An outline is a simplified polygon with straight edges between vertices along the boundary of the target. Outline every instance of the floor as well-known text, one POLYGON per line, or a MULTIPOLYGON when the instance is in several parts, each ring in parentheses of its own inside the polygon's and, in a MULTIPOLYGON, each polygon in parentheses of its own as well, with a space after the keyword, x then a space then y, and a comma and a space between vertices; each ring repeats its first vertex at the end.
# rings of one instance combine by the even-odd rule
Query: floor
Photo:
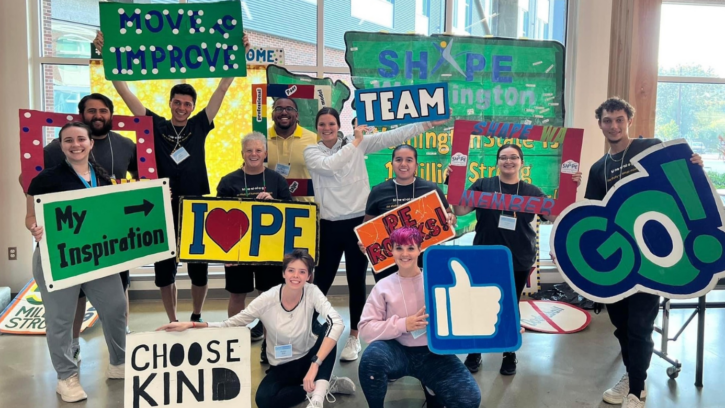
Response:
MULTIPOLYGON (((484 407, 538 408, 543 407, 609 408, 614 406, 602 402, 601 394, 624 374, 617 346, 608 317, 604 313, 593 317, 591 325, 583 332, 567 335, 525 334, 523 347, 518 353, 519 364, 517 376, 505 377, 499 376, 500 355, 484 355, 484 367, 474 376, 481 387, 484 407)), ((123 408, 124 381, 107 381, 104 375, 107 363, 107 352, 99 323, 81 335, 82 359, 81 381, 90 399, 77 404, 64 404, 55 393, 56 375, 51 366, 44 336, 0 336, 0 407, 98 407, 123 408)), ((666 376, 667 363, 655 356, 649 371, 647 408, 694 407, 725 407, 725 389, 720 388, 725 371, 725 342, 720 341, 725 333, 725 310, 713 309, 707 312, 704 389, 694 387, 696 321, 687 328, 680 339, 670 346, 670 352, 684 363, 678 380, 671 380, 666 376)), ((411 378, 405 378, 390 384, 385 406, 405 408, 420 408, 423 403, 423 395, 417 381, 411 378)), ((161 302, 135 302, 131 307, 131 329, 135 331, 151 331, 166 321, 161 302)), ((208 300, 203 317, 207 321, 216 321, 226 317, 226 300, 208 300)), ((327 406, 347 408, 368 406, 359 388, 355 396, 338 396, 336 403, 327 406)), ((252 373, 253 395, 264 372, 258 361, 260 341, 252 345, 252 373)), ((338 364, 335 370, 336 375, 351 377, 357 384, 357 362, 338 364)), ((671 313, 673 334, 690 313, 686 310, 676 310, 671 313)), ((335 296, 332 301, 348 323, 347 298, 335 296)), ((190 302, 181 302, 179 308, 185 316, 190 310, 190 302)), ((725 300, 725 293, 717 292, 710 296, 711 300, 725 300)), ((342 342, 348 337, 346 329, 342 342)), ((659 334, 654 339, 659 345, 659 334)))

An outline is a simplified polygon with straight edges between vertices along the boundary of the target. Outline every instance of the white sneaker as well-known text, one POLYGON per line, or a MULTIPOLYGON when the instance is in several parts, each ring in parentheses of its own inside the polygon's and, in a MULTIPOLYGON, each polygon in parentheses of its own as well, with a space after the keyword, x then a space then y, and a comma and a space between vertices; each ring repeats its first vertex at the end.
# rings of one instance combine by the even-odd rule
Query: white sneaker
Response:
MULTIPOLYGON (((624 403, 625 399, 629 393, 629 379, 628 374, 624 374, 618 383, 613 387, 607 390, 603 394, 603 400, 610 404, 620 404, 624 403)), ((645 388, 640 394, 640 398, 644 400, 647 396, 646 385, 645 388)))
POLYGON ((76 364, 79 368, 81 363, 82 358, 80 350, 80 347, 73 352, 73 360, 76 364))
POLYGON ((634 395, 633 394, 629 394, 622 404, 622 408, 645 408, 645 401, 641 400, 634 395))
POLYGON ((125 377, 125 364, 115 365, 109 364, 106 374, 107 378, 110 379, 124 379, 125 377))
POLYGON ((56 392, 60 395, 62 400, 66 402, 76 402, 81 401, 87 399, 87 395, 81 386, 79 380, 78 374, 73 374, 72 376, 64 380, 59 380, 56 388, 56 392))
POLYGON ((331 376, 329 383, 328 392, 334 394, 353 394, 356 389, 354 382, 350 379, 346 377, 331 376))
POLYGON ((341 353, 340 360, 343 361, 354 361, 358 359, 358 356, 361 350, 361 346, 360 342, 358 338, 353 336, 350 336, 347 341, 345 347, 341 353))
POLYGON ((306 408, 323 408, 323 402, 321 401, 311 399, 309 394, 308 393, 307 399, 309 403, 306 408))

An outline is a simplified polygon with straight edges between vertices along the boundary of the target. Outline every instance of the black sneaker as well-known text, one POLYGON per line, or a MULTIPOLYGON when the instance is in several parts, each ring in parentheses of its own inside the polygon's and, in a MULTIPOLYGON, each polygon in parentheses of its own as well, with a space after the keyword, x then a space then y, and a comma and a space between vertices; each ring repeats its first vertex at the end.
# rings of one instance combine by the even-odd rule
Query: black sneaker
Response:
POLYGON ((267 355, 266 350, 266 341, 264 341, 261 346, 260 363, 263 364, 269 364, 267 355))
POLYGON ((478 372, 482 364, 482 359, 480 353, 473 353, 468 355, 464 363, 467 369, 472 373, 478 372))
POLYGON ((256 326, 254 326, 251 330, 251 341, 253 342, 258 341, 264 339, 264 327, 261 321, 259 321, 256 326))
POLYGON ((517 361, 515 352, 504 352, 503 355, 503 359, 502 364, 500 370, 500 374, 509 376, 516 374, 517 361))
POLYGON ((196 314, 192 313, 191 316, 190 321, 193 322, 199 322, 199 323, 203 322, 202 317, 201 319, 201 314, 196 314))

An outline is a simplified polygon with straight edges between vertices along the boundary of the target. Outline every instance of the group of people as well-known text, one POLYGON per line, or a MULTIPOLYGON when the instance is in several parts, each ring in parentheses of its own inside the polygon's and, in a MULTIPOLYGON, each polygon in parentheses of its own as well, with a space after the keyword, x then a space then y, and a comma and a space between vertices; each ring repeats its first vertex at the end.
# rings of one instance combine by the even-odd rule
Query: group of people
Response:
MULTIPOLYGON (((258 388, 256 399, 258 407, 291 407, 308 399, 310 408, 321 407, 330 394, 355 392, 355 383, 348 378, 332 376, 337 347, 345 325, 326 297, 345 254, 345 272, 349 291, 350 333, 341 352, 341 361, 357 360, 362 350, 360 338, 368 344, 359 363, 360 385, 370 407, 383 407, 388 381, 410 375, 420 380, 429 407, 479 407, 482 395, 473 375, 481 366, 481 354, 469 354, 465 360, 433 353, 427 347, 421 252, 422 235, 414 228, 400 228, 391 234, 395 266, 374 276, 376 283, 369 297, 366 291, 367 262, 353 229, 366 221, 434 190, 448 211, 447 223, 456 225, 456 217, 476 210, 475 245, 503 245, 511 249, 517 297, 521 294, 536 258, 536 235, 532 225, 535 214, 450 205, 438 185, 416 177, 417 150, 404 142, 446 121, 413 124, 374 134, 366 126, 355 126, 353 135, 341 137, 339 112, 326 106, 316 114, 316 133, 300 127, 295 100, 278 97, 272 107, 273 125, 266 136, 253 132, 241 138, 243 166, 222 178, 217 187, 217 197, 315 201, 320 209, 318 260, 299 249, 285 256, 283 267, 239 265, 225 265, 226 289, 230 294, 227 321, 207 324, 200 317, 207 292, 208 268, 204 263, 188 263, 193 307, 189 322, 178 322, 175 258, 155 263, 155 278, 169 321, 158 330, 177 331, 210 327, 246 326, 260 320, 252 330, 252 340, 264 339, 260 361, 271 366, 258 388), (394 146, 391 163, 396 177, 370 188, 364 156, 394 146), (292 197, 286 179, 312 179, 315 197, 292 197), (246 295, 256 288, 261 294, 245 307, 246 295)), ((135 144, 112 131, 113 102, 102 94, 84 96, 78 106, 83 122, 70 122, 61 128, 59 138, 46 146, 45 169, 33 179, 27 193, 26 225, 37 241, 43 239, 43 228, 35 222, 33 199, 35 195, 103 186, 136 171, 135 144)), ((56 390, 64 401, 73 402, 87 398, 77 377, 81 360, 78 338, 87 296, 100 315, 109 352, 108 379, 124 378, 125 335, 128 331, 127 272, 50 293, 45 289, 40 251, 34 251, 33 272, 45 304, 48 348, 59 379, 56 390)), ((124 82, 114 81, 113 86, 135 116, 152 116, 158 175, 170 179, 174 225, 178 225, 179 197, 210 194, 205 153, 205 138, 214 128, 215 117, 234 78, 223 78, 205 107, 196 113, 196 91, 188 84, 175 85, 169 93, 170 120, 148 110, 124 82)), ((608 306, 627 372, 618 384, 604 393, 603 400, 630 408, 644 408, 644 383, 653 348, 651 334, 658 307, 658 297, 639 293, 608 306)), ((591 168, 585 198, 601 200, 617 181, 637 170, 629 160, 658 140, 629 138, 628 133, 635 111, 625 100, 612 97, 595 110, 597 121, 612 149, 591 168)), ((477 180, 469 189, 485 192, 545 197, 541 189, 520 179, 525 154, 516 144, 504 144, 497 152, 497 176, 477 180)), ((516 374, 516 353, 503 353, 501 375, 516 374)), ((103 48, 103 36, 99 33, 95 46, 103 48)), ((575 173, 572 179, 579 184, 582 173, 575 173)), ((692 162, 703 164, 697 154, 692 162)))

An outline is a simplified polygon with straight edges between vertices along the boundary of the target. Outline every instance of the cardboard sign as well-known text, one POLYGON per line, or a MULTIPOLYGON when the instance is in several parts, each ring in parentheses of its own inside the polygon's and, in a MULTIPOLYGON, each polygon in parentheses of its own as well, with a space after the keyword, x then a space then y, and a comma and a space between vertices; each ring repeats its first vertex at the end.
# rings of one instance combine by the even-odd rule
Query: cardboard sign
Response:
POLYGON ((180 204, 179 259, 185 262, 214 262, 248 264, 268 264, 281 265, 284 255, 296 249, 306 249, 317 261, 318 255, 318 209, 315 203, 297 202, 263 201, 241 199, 193 198, 182 198, 180 204))
POLYGON ((325 106, 330 106, 331 98, 331 91, 329 86, 321 85, 298 85, 294 84, 290 85, 282 84, 256 84, 252 86, 252 100, 254 104, 252 123, 252 129, 267 136, 267 123, 268 111, 267 98, 276 98, 281 97, 310 100, 314 99, 318 101, 318 110, 325 106))
POLYGON ((238 0, 203 4, 132 4, 103 2, 99 3, 101 30, 104 35, 103 63, 107 80, 127 81, 169 79, 225 77, 246 77, 246 61, 243 43, 243 30, 241 6, 238 0))
POLYGON ((65 288, 176 256, 176 250, 168 178, 140 183, 132 183, 34 196, 37 225, 44 227, 43 237, 39 242, 45 278, 48 292, 65 288))
MULTIPOLYGON (((44 159, 44 136, 43 128, 48 127, 61 127, 71 121, 77 121, 82 122, 82 116, 75 114, 54 113, 42 111, 21 109, 19 111, 21 163, 23 191, 27 193, 31 180, 45 168, 44 159)), ((147 116, 137 117, 115 115, 113 119, 113 131, 131 131, 136 133, 137 164, 139 179, 158 179, 156 164, 154 140, 152 132, 153 124, 151 117, 147 116)))
POLYGON ((436 191, 432 191, 420 197, 406 203, 371 220, 355 228, 356 235, 365 248, 365 253, 375 273, 380 272, 395 264, 392 253, 393 247, 389 237, 392 232, 396 229, 408 226, 419 229, 424 238, 421 250, 446 241, 455 237, 455 230, 447 224, 446 218, 447 213, 436 191))
POLYGON ((164 332, 134 333, 126 336, 126 346, 124 408, 143 408, 163 406, 186 407, 250 408, 252 399, 251 392, 250 331, 245 327, 232 328, 191 329, 184 332, 164 332))
POLYGON ((572 305, 562 302, 529 300, 519 302, 519 307, 521 318, 521 326, 528 330, 544 333, 559 334, 566 334, 578 332, 585 329, 591 321, 591 316, 587 311, 572 305))
POLYGON ((278 65, 285 65, 285 58, 284 49, 271 47, 258 47, 252 46, 246 54, 247 65, 252 66, 265 66, 273 64, 278 65))
POLYGON ((466 170, 469 166, 468 158, 471 135, 503 139, 504 143, 519 140, 537 141, 548 144, 562 145, 561 154, 561 161, 565 163, 570 160, 579 163, 583 139, 583 130, 548 126, 538 126, 508 123, 463 121, 457 120, 454 126, 454 131, 457 136, 453 141, 451 163, 454 170, 451 174, 449 182, 448 199, 451 204, 480 208, 551 215, 557 215, 565 208, 576 200, 576 192, 577 186, 568 172, 564 172, 557 163, 556 168, 542 168, 538 170, 559 174, 559 183, 558 196, 549 198, 531 197, 466 190, 466 170))
POLYGON ((429 350, 439 354, 485 353, 517 350, 521 345, 521 336, 511 254, 508 248, 501 246, 434 246, 424 253, 424 279, 426 310, 429 315, 427 333, 429 350))
POLYGON ((447 119, 451 116, 448 107, 448 84, 444 82, 436 84, 428 84, 361 90, 355 91, 355 105, 357 112, 358 125, 395 125, 447 119))
MULTIPOLYGON (((8 306, 0 316, 0 333, 10 334, 33 335, 43 335, 46 333, 45 312, 41 293, 34 279, 31 279, 8 306)), ((94 325, 98 318, 98 314, 95 308, 87 300, 86 305, 86 311, 81 328, 81 332, 94 325)))
POLYGON ((556 263, 566 281, 581 295, 601 303, 613 303, 639 291, 669 298, 697 298, 709 292, 725 274, 725 211, 720 197, 701 166, 689 162, 693 152, 683 139, 654 145, 631 159, 631 165, 637 168, 638 172, 626 177, 609 190, 603 201, 590 200, 580 201, 566 209, 557 219, 552 232, 552 251, 556 256, 556 263))

